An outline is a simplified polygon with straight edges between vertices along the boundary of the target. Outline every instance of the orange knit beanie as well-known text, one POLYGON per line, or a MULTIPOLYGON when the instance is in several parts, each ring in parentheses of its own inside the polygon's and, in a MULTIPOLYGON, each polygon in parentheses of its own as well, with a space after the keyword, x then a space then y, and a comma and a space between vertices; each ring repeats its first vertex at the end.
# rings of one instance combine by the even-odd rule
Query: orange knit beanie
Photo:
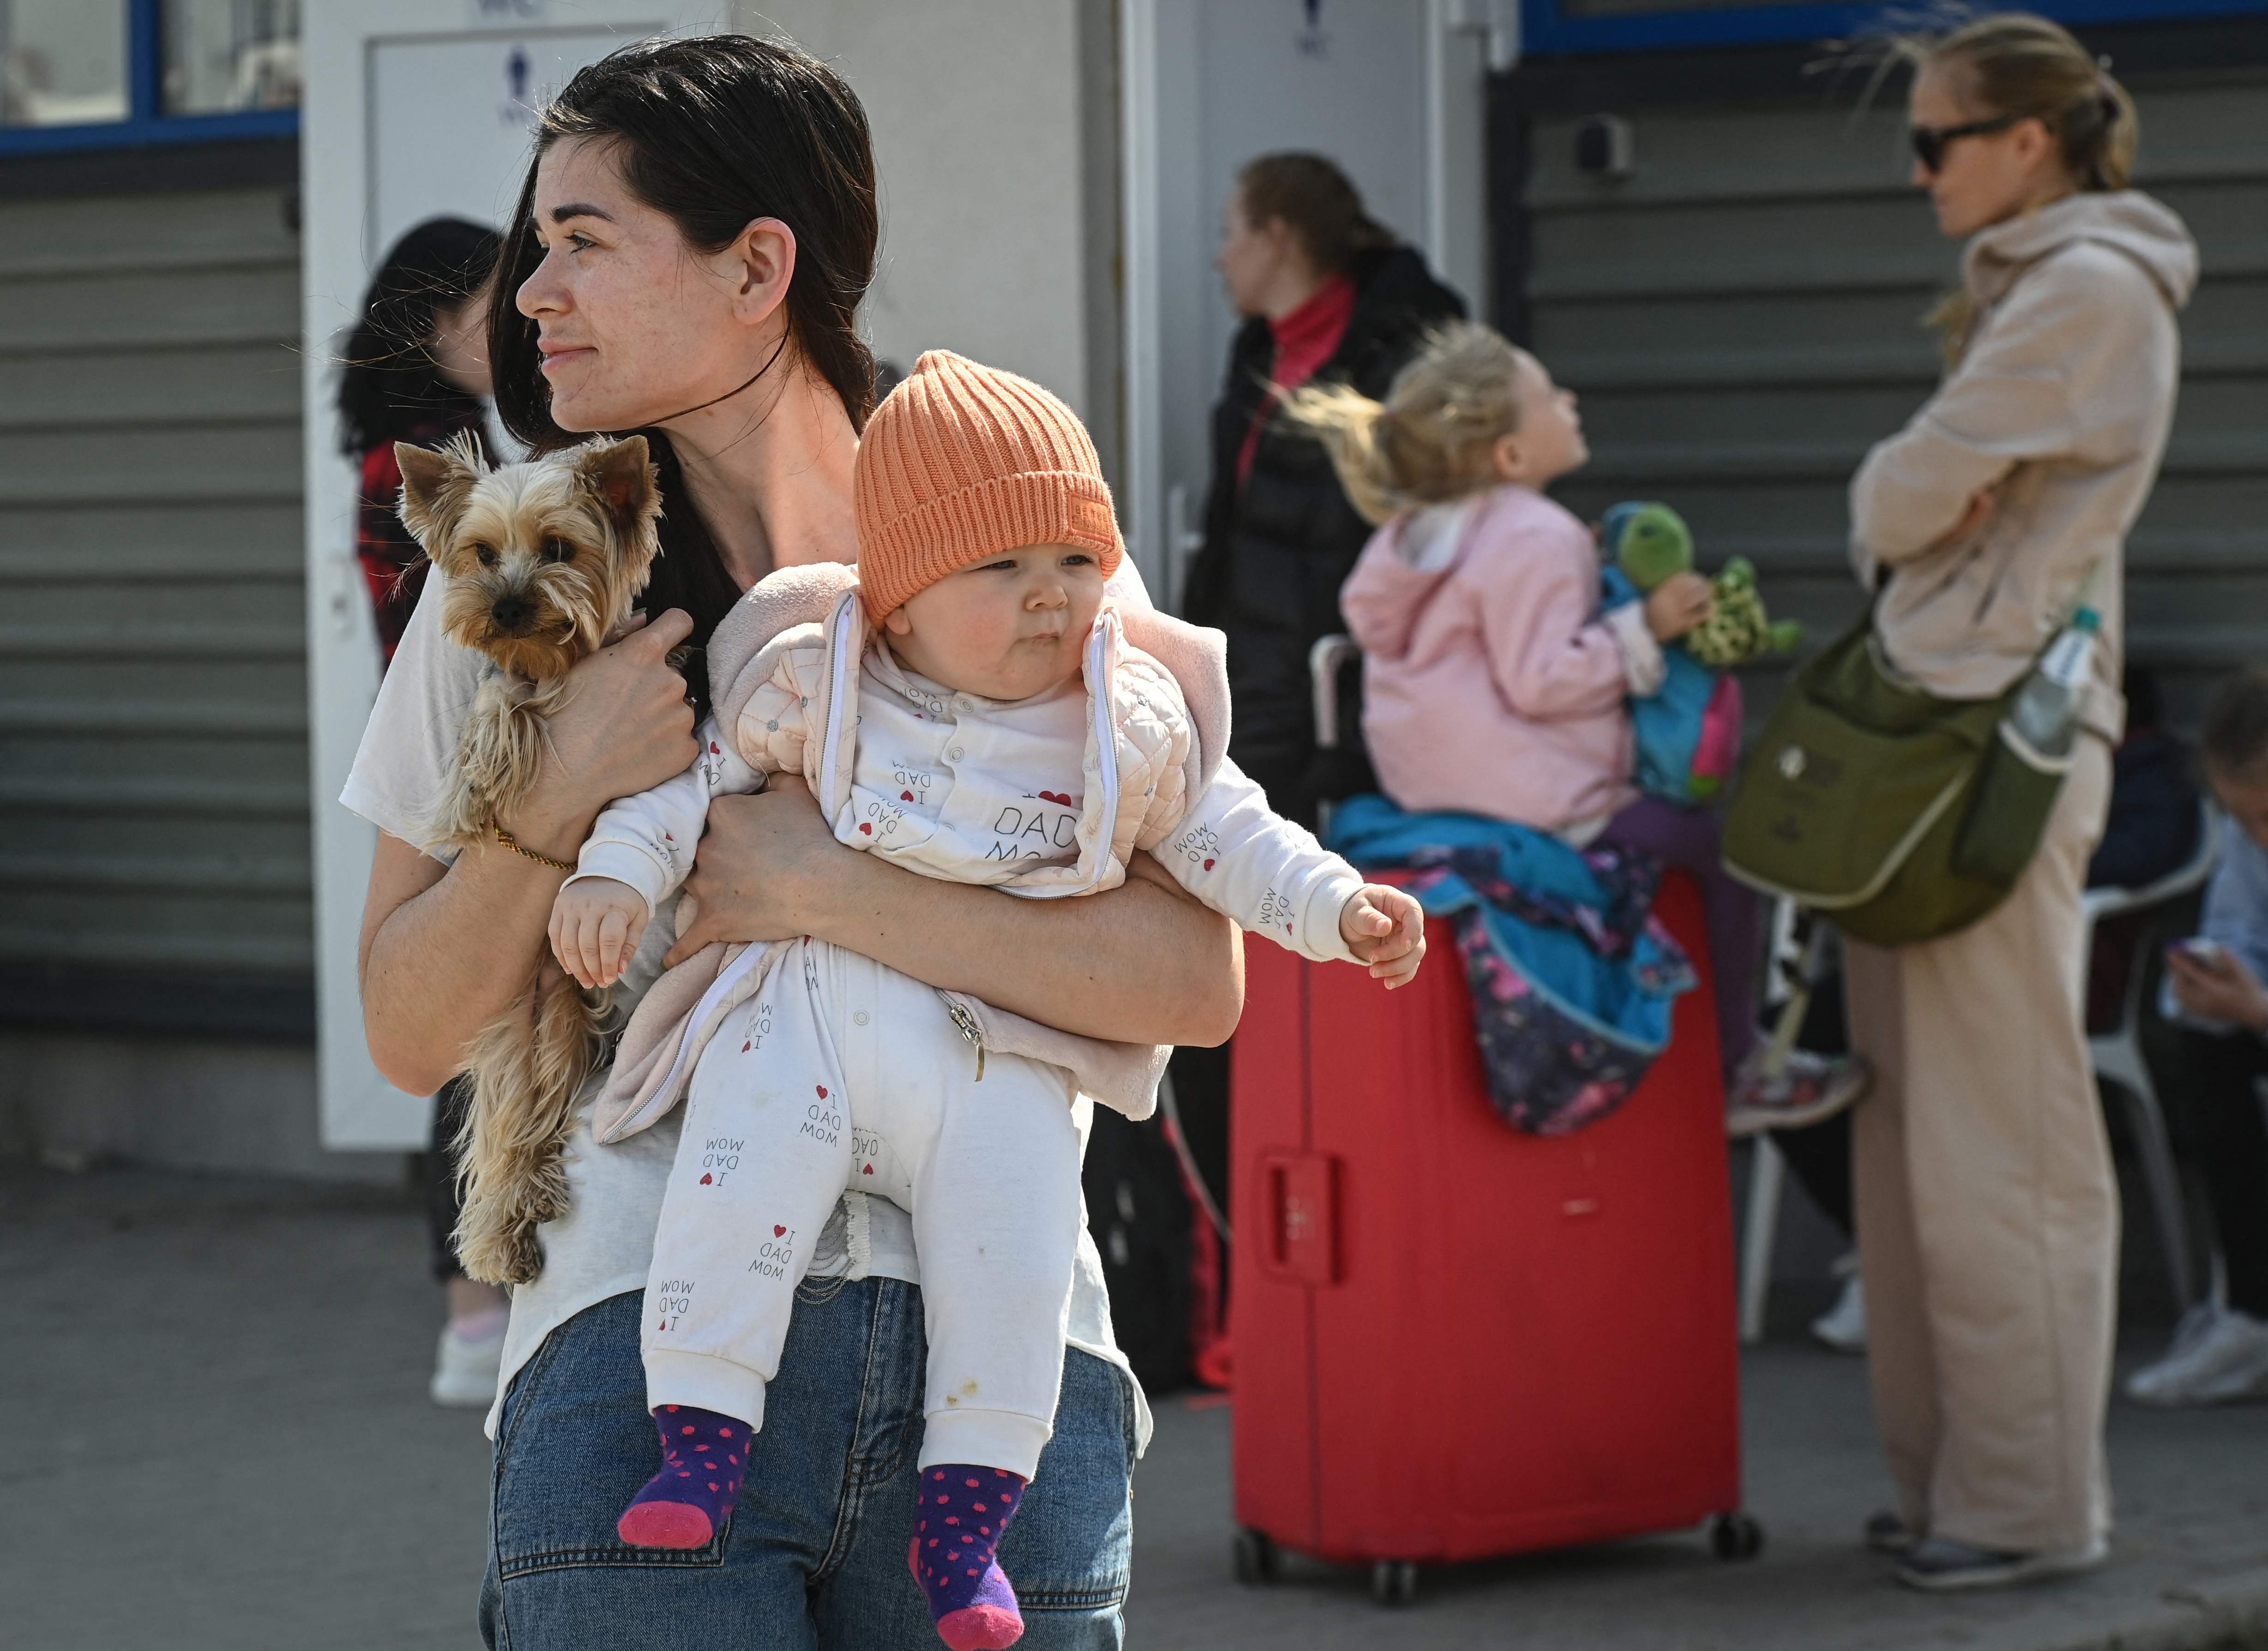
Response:
POLYGON ((1020 546, 1064 545, 1094 553, 1106 577, 1115 573, 1124 552, 1094 445, 1079 419, 1062 400, 1031 381, 942 350, 924 351, 909 377, 876 409, 864 432, 854 467, 854 495, 862 596, 868 615, 877 622, 920 591, 962 568, 1020 546))

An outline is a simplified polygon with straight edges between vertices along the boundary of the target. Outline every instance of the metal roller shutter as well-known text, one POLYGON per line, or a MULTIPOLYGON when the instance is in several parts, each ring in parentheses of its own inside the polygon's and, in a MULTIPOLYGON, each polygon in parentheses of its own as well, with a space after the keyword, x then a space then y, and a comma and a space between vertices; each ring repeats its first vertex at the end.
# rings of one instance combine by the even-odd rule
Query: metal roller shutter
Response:
POLYGON ((0 202, 0 971, 14 980, 64 971, 98 992, 104 979, 239 980, 305 992, 313 968, 302 563, 298 247, 277 187, 0 202))
MULTIPOLYGON (((1931 391, 1938 358, 1919 317, 1955 278, 1957 249, 1938 238, 1926 198, 1905 185, 1902 99, 1855 116, 1856 87, 1736 102, 1665 101, 1618 111, 1633 128, 1636 171, 1620 182, 1576 168, 1575 134, 1586 112, 1536 113, 1526 121, 1525 319, 1534 348, 1561 380, 1579 389, 1595 460, 1561 490, 1566 503, 1588 516, 1619 497, 1660 496, 1687 515, 1710 566, 1737 552, 1757 561, 1771 605, 1826 633, 1850 622, 1861 601, 1845 563, 1845 484, 1868 444, 1898 428, 1931 391)), ((2183 318, 2184 376, 2179 414, 2159 488, 2129 543, 2129 654, 2158 671, 2176 720, 2187 720, 2213 674, 2268 652, 2268 68, 2132 77, 2145 129, 2139 183, 2183 215, 2203 246, 2204 283, 2183 318)), ((1686 84, 1705 96, 1713 81, 1697 73, 1686 84)))

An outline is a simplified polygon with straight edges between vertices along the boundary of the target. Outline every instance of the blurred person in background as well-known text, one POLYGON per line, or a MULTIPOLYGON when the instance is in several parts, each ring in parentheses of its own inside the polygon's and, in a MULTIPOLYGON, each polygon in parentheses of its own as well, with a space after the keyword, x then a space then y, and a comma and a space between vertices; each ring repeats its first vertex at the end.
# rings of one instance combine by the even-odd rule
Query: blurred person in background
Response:
POLYGON ((1359 769, 1318 773, 1307 660, 1320 637, 1344 630, 1338 593, 1373 530, 1347 498, 1321 441, 1278 417, 1281 395, 1310 381, 1343 383, 1380 399, 1432 326, 1465 316, 1464 302, 1428 271, 1422 255, 1367 215, 1355 188, 1335 164, 1319 155, 1280 152, 1249 161, 1225 207, 1217 262, 1231 306, 1246 321, 1234 338, 1221 397, 1212 413, 1212 470, 1202 547, 1191 569, 1183 603, 1185 618, 1225 631, 1235 708, 1230 755, 1263 788, 1278 812, 1313 824, 1316 800, 1375 789, 1356 738, 1359 706, 1342 710, 1343 751, 1359 769))
MULTIPOLYGON (((1344 631, 1338 593, 1373 530, 1349 501, 1321 441, 1279 417, 1281 396, 1310 382, 1341 383, 1380 399, 1433 326, 1466 316, 1465 303, 1428 269, 1422 253, 1369 216, 1355 187, 1336 164, 1317 153, 1277 152, 1247 162, 1225 204, 1216 261, 1230 305, 1244 322, 1233 339, 1222 391, 1211 418, 1211 472, 1201 548, 1191 567, 1182 604, 1184 618, 1226 632, 1233 705, 1230 753, 1284 816, 1314 826, 1317 803, 1376 789, 1360 737, 1359 667, 1344 673, 1337 750, 1317 752, 1307 656, 1321 637, 1344 631)), ((1184 1138, 1218 1205, 1226 1207, 1228 1049, 1180 1049, 1172 1061, 1173 1091, 1184 1138)), ((1213 1232, 1201 1218, 1197 1223, 1198 1299, 1194 1312, 1199 1375, 1217 1383, 1226 1379, 1226 1361, 1205 1356, 1222 1318, 1213 1232)))
POLYGON ((2197 853, 2203 824, 2193 752, 2187 742, 2165 724, 2161 686, 2150 669, 2129 664, 2121 680, 2127 711, 2124 737, 2114 755, 2112 797, 2104 836, 2088 866, 2087 887, 2136 890, 2147 887, 2188 865, 2197 853))
POLYGON ((359 466, 357 553, 370 590, 384 664, 390 664, 424 583, 424 554, 396 515, 401 485, 394 443, 435 448, 460 435, 469 435, 487 455, 494 449, 485 412, 492 390, 484 341, 489 304, 483 290, 496 262, 498 239, 493 231, 460 219, 440 217, 413 227, 392 247, 373 280, 344 352, 338 400, 342 451, 359 466))
POLYGON ((2207 1189, 2222 1267, 2215 1294, 2185 1316, 2165 1357, 2131 1377, 2127 1391, 2136 1401, 2163 1405, 2194 1405, 2268 1398, 2268 1113, 2261 1086, 2268 1078, 2268 671, 2255 668, 2222 685, 2209 706, 2200 740, 2205 776, 2223 811, 2220 864, 2207 889, 2199 936, 2169 949, 2162 1008, 2180 1028, 2180 1093, 2207 1189))
POLYGON ((1941 234, 1965 242, 1961 287, 1940 311, 1948 364, 1939 387, 1904 429, 1871 450, 1851 485, 1852 561, 1861 585, 1877 591, 1873 635, 1886 662, 1931 694, 1958 701, 1995 699, 2019 681, 2083 600, 2102 615, 2095 673, 2077 707, 2082 730, 2038 848, 2004 902, 1968 928, 1896 950, 1845 946, 1851 1041, 1876 1070, 1874 1099, 1853 1116, 1855 1201, 1876 1421, 1900 1504, 1867 1522, 1867 1541, 1898 1556, 1898 1580, 1930 1590, 2001 1586, 2092 1569, 2108 1558, 2110 1508, 2103 1436, 2116 1320, 2120 1210, 2088 1046, 2080 985, 2085 870, 2105 826, 2119 732, 2124 536, 2150 494, 2168 437, 2180 365, 2176 315, 2198 277, 2197 246, 2176 214, 2128 186, 2139 124, 2128 94, 2066 30, 2037 16, 2000 12, 1920 48, 1910 98, 1914 185, 1929 192, 1941 234))
MULTIPOLYGON (((338 397, 342 450, 359 467, 357 551, 370 592, 383 668, 390 664, 423 587, 428 562, 397 513, 401 477, 394 450, 396 441, 430 449, 463 434, 490 453, 485 405, 492 392, 486 350, 487 283, 497 258, 497 233, 465 220, 439 216, 409 230, 389 252, 374 278, 343 353, 338 397)), ((494 1396, 509 1309, 504 1290, 465 1278, 451 1241, 459 1212, 454 1145, 468 1097, 462 1081, 453 1081, 436 1096, 431 1140, 421 1167, 429 1223, 432 1272, 447 1290, 447 1313, 429 1391, 437 1405, 486 1408, 494 1396)))

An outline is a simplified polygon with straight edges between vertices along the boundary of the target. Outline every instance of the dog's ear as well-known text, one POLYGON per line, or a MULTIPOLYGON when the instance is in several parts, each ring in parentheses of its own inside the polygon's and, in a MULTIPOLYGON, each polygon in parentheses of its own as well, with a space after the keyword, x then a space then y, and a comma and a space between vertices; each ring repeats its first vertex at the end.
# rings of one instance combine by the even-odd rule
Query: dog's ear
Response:
POLYGON ((648 444, 643 435, 633 435, 610 444, 585 447, 575 459, 578 480, 593 494, 621 532, 635 535, 659 510, 659 471, 651 461, 648 444))
POLYGON ((407 528, 430 553, 446 540, 479 477, 479 472, 453 446, 437 451, 397 441, 394 451, 402 478, 399 511, 407 528))

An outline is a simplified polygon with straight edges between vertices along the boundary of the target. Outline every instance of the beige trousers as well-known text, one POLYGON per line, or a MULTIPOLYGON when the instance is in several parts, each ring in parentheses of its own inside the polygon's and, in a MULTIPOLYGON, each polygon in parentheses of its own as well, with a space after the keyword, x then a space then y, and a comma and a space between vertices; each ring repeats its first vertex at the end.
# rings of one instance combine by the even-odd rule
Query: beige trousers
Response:
POLYGON ((1853 1046, 1874 1064, 1874 1092, 1853 1113, 1855 1209, 1868 1315, 1870 1372, 1880 1433, 1909 1528, 1998 1550, 2036 1551, 2075 1547, 2109 1531, 2110 1501, 2102 1436, 2111 1371, 2119 1234, 2117 1191, 2084 1039, 2081 899, 2086 866, 2106 820, 2111 765, 2107 746, 2084 737, 2036 858, 2006 902, 1980 923, 1947 938, 1901 949, 1847 948, 1846 982, 1853 1046))

